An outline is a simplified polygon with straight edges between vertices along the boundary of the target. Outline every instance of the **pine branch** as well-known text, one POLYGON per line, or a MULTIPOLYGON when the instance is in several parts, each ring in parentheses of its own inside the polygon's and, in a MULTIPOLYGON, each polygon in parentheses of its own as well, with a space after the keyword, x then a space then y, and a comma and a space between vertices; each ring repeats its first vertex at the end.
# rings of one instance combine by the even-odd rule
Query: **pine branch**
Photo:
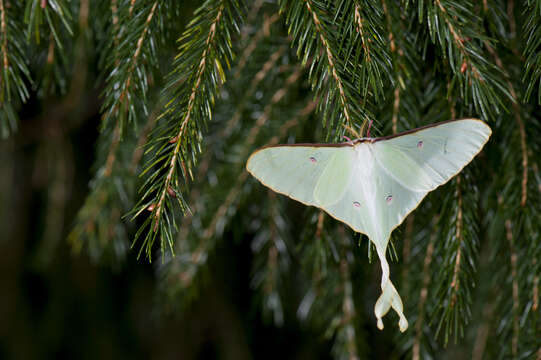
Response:
POLYGON ((229 67, 233 58, 231 36, 239 31, 239 24, 241 20, 240 7, 236 0, 208 0, 197 10, 194 18, 181 38, 180 52, 175 63, 175 68, 170 75, 166 93, 170 98, 155 130, 152 134, 147 152, 154 153, 153 159, 147 166, 143 174, 150 174, 144 186, 142 195, 137 206, 131 211, 134 217, 139 216, 146 208, 152 211, 136 235, 136 239, 145 232, 143 244, 140 250, 145 250, 146 255, 150 260, 153 242, 158 238, 161 244, 162 254, 164 254, 166 244, 172 252, 176 225, 174 203, 185 213, 188 209, 181 192, 192 175, 192 169, 202 141, 202 133, 212 116, 212 107, 219 87, 225 80, 225 70, 229 67))
POLYGON ((355 281, 351 279, 353 266, 357 260, 353 253, 354 248, 343 227, 331 221, 327 223, 337 225, 331 231, 329 225, 325 226, 325 214, 322 210, 314 213, 303 237, 305 242, 298 256, 307 275, 311 280, 310 286, 305 290, 305 294, 297 310, 297 316, 303 321, 310 320, 315 327, 324 329, 326 338, 333 338, 332 356, 336 359, 359 359, 359 354, 363 353, 365 345, 361 340, 362 336, 359 324, 361 316, 355 309, 354 287, 355 281))
MULTIPOLYGON (((270 312, 273 316, 274 324, 280 327, 283 323, 283 307, 281 297, 279 291, 282 286, 283 279, 290 267, 291 257, 288 247, 287 235, 290 231, 287 220, 282 217, 283 211, 278 209, 278 205, 274 193, 269 192, 269 203, 267 214, 262 216, 268 218, 269 223, 269 227, 262 228, 254 237, 252 247, 256 257, 254 275, 252 279, 252 286, 261 291, 263 299, 263 312, 270 312), (258 262, 262 264, 264 259, 265 263, 258 266, 258 262)), ((287 133, 292 128, 297 126, 301 120, 305 118, 314 111, 315 103, 310 102, 307 106, 299 111, 296 117, 285 123, 281 126, 277 135, 270 139, 270 145, 277 144, 287 133)))
POLYGON ((17 112, 20 104, 26 102, 29 97, 29 92, 27 86, 27 82, 31 83, 31 78, 26 55, 26 50, 27 46, 24 36, 23 24, 19 22, 23 11, 22 7, 16 2, 8 7, 6 5, 6 0, 0 0, 0 62, 1 66, 0 77, 0 136, 5 139, 18 129, 18 117, 17 112))
MULTIPOLYGON (((235 112, 225 124, 219 132, 217 138, 222 141, 226 138, 230 138, 233 132, 237 127, 238 123, 241 119, 244 108, 248 106, 249 100, 263 80, 269 75, 269 71, 279 58, 283 48, 281 47, 271 55, 252 79, 250 86, 240 101, 235 107, 235 112)), ((208 172, 211 168, 211 162, 213 159, 213 153, 209 151, 204 156, 199 165, 195 179, 204 179, 208 177, 208 172)), ((190 198, 188 202, 194 209, 196 213, 202 213, 206 209, 202 209, 203 202, 199 201, 200 193, 198 188, 194 188, 190 193, 190 198)), ((183 218, 179 234, 179 238, 185 238, 189 230, 191 224, 194 217, 192 213, 188 213, 183 218)), ((312 101, 304 110, 300 112, 299 116, 304 117, 310 114, 315 104, 312 101)), ((286 130, 294 126, 298 123, 298 117, 285 123, 281 129, 286 130)), ((261 126, 254 130, 250 130, 250 133, 257 135, 261 129, 261 126)), ((280 69, 280 73, 291 70, 288 66, 280 69)), ((270 114, 271 107, 267 107, 266 112, 270 114)), ((276 137, 269 141, 277 143, 276 137)), ((279 138, 284 136, 281 132, 279 138)), ((253 141, 247 145, 252 145, 253 141)))
MULTIPOLYGON (((381 0, 383 11, 385 15, 388 38, 388 44, 393 66, 394 90, 392 93, 392 108, 391 127, 392 133, 398 133, 399 117, 401 114, 400 108, 402 107, 401 100, 406 97, 414 98, 410 95, 413 91, 408 89, 411 86, 415 86, 419 83, 415 77, 420 71, 418 64, 422 61, 413 45, 419 40, 414 37, 406 26, 405 21, 411 11, 405 8, 399 3, 392 1, 381 0)), ((415 119, 419 119, 420 112, 417 116, 401 116, 402 120, 406 120, 411 121, 415 119)), ((405 125, 404 129, 411 128, 413 124, 405 125)), ((415 109, 414 105, 408 108, 415 109)), ((405 106, 408 107, 407 100, 405 106)), ((389 108, 386 105, 384 109, 389 108)))
POLYGON ((284 313, 283 304, 280 291, 283 287, 282 283, 284 277, 289 269, 291 261, 288 246, 289 241, 286 236, 290 231, 288 222, 283 216, 283 209, 279 208, 275 193, 268 192, 269 199, 266 213, 264 216, 268 219, 269 223, 268 227, 263 227, 254 237, 251 247, 254 252, 254 274, 252 278, 251 285, 254 289, 259 290, 262 296, 263 312, 264 315, 271 314, 275 326, 282 326, 284 322, 284 313))
MULTIPOLYGON (((311 83, 317 97, 325 100, 320 102, 319 109, 324 115, 324 124, 329 124, 328 132, 334 131, 336 140, 344 132, 342 125, 351 126, 371 116, 363 105, 368 99, 363 98, 359 92, 359 86, 356 81, 348 71, 348 64, 342 55, 348 53, 348 49, 342 49, 339 38, 334 34, 336 25, 333 14, 337 10, 329 7, 330 3, 310 0, 300 1, 284 0, 280 2, 281 12, 285 12, 289 32, 297 49, 297 54, 305 65, 311 59, 310 76, 311 83), (315 37, 304 35, 309 33, 315 33, 315 37)), ((352 68, 353 73, 357 67, 352 68)))
MULTIPOLYGON (((241 149, 237 158, 242 159, 240 163, 219 165, 214 163, 206 165, 206 156, 200 166, 197 179, 206 178, 206 173, 209 169, 221 179, 235 178, 235 185, 223 195, 223 188, 210 186, 205 180, 198 183, 190 195, 190 204, 194 205, 195 212, 183 219, 181 230, 177 239, 175 247, 176 257, 168 261, 160 271, 167 287, 165 290, 170 297, 181 293, 186 302, 191 298, 183 295, 195 292, 200 281, 196 281, 206 269, 206 260, 213 252, 217 241, 242 202, 242 196, 248 174, 244 169, 244 162, 250 152, 254 150, 254 145, 259 133, 265 130, 267 123, 270 119, 271 109, 277 106, 282 99, 287 99, 289 88, 296 83, 302 70, 298 69, 286 79, 286 86, 279 89, 272 94, 270 102, 252 126, 244 131, 239 140, 241 149), (197 224, 204 224, 203 228, 197 224), (242 169, 239 176, 239 168, 242 169), (207 199, 213 199, 212 203, 207 199)), ((311 113, 315 107, 315 103, 309 103, 306 107, 298 111, 296 115, 277 129, 276 136, 270 139, 270 144, 275 144, 287 134, 289 130, 311 113)), ((276 305, 275 292, 277 288, 272 293, 264 295, 264 303, 271 305, 276 305)), ((275 218, 269 221, 280 222, 275 218)), ((272 254, 271 246, 268 254, 272 254)), ((220 128, 219 133, 224 132, 220 128)))
MULTIPOLYGON (((67 0, 26 0, 24 19, 27 28, 25 32, 28 43, 34 43, 32 58, 37 60, 33 65, 39 74, 36 81, 39 85, 38 96, 43 97, 58 93, 66 94, 69 74, 71 49, 73 38, 73 25, 72 8, 67 0)), ((84 11, 86 5, 83 0, 80 11, 84 11)))
MULTIPOLYGON (((98 159, 95 166, 97 170, 92 183, 92 189, 78 215, 76 225, 70 234, 69 238, 76 252, 86 247, 93 261, 100 262, 106 260, 113 264, 122 262, 128 249, 127 240, 127 230, 121 222, 121 217, 131 204, 135 184, 133 176, 142 153, 135 150, 137 144, 142 145, 135 135, 138 131, 132 131, 124 135, 126 117, 136 130, 138 126, 143 120, 141 114, 146 115, 147 93, 150 85, 148 80, 157 66, 155 48, 154 44, 159 42, 156 21, 152 21, 155 15, 160 12, 157 1, 141 3, 136 7, 134 1, 125 1, 119 4, 115 2, 111 4, 111 12, 112 26, 108 38, 106 67, 103 72, 112 74, 107 78, 108 83, 103 93, 104 101, 102 108, 103 115, 101 127, 102 132, 98 141, 98 159), (129 175, 130 181, 121 179, 129 175)), ((149 118, 140 138, 145 139, 157 116, 153 113, 149 118)))
POLYGON ((496 64, 505 76, 506 83, 513 101, 512 104, 514 117, 519 129, 520 139, 520 143, 522 158, 522 176, 521 187, 522 191, 520 204, 523 208, 526 205, 528 189, 528 157, 527 140, 525 126, 521 114, 521 110, 519 106, 519 98, 508 73, 506 72, 502 61, 498 55, 488 42, 484 41, 485 46, 494 59, 496 64))
MULTIPOLYGON (((541 271, 535 261, 523 260, 529 258, 537 259, 541 253, 538 240, 540 230, 539 211, 540 194, 535 169, 537 165, 535 154, 540 147, 536 140, 540 130, 538 123, 531 118, 526 105, 518 106, 518 100, 524 96, 520 93, 521 84, 516 84, 517 73, 521 70, 514 67, 504 66, 496 50, 489 46, 485 45, 499 68, 509 70, 504 72, 512 97, 517 100, 512 106, 516 125, 505 139, 504 148, 511 146, 521 151, 503 151, 505 170, 507 174, 501 195, 501 215, 504 219, 504 233, 511 255, 510 260, 501 271, 499 278, 509 285, 512 296, 500 299, 497 303, 500 308, 502 325, 498 329, 498 338, 500 342, 500 352, 518 358, 530 352, 541 326, 538 315, 532 310, 536 301, 537 280, 541 271)), ((508 5, 508 18, 513 21, 512 7, 508 5)), ((528 99, 531 88, 527 88, 524 98, 528 99)), ((536 14, 529 13, 528 19, 536 14)))
MULTIPOLYGON (((176 240, 175 251, 176 256, 167 261, 160 271, 167 285, 165 290, 170 297, 176 294, 187 293, 191 294, 195 293, 200 282, 196 281, 207 268, 207 260, 213 253, 217 243, 232 218, 241 206, 245 193, 246 183, 249 178, 248 172, 244 169, 246 157, 254 150, 254 145, 260 133, 264 131, 271 119, 272 110, 288 97, 289 92, 296 83, 302 73, 302 69, 296 68, 285 80, 281 87, 272 94, 268 103, 261 114, 249 127, 241 128, 242 134, 238 139, 240 150, 236 157, 238 161, 233 163, 217 164, 205 155, 199 167, 196 179, 200 180, 206 178, 206 174, 209 169, 220 179, 234 179, 234 185, 225 189, 221 187, 212 186, 206 181, 196 182, 190 196, 190 203, 196 211, 184 217, 179 235, 176 240)), ((298 111, 291 119, 283 124, 276 132, 276 136, 270 139, 270 144, 277 144, 285 135, 293 127, 312 112, 315 107, 314 103, 309 103, 306 107, 298 111)), ((270 305, 276 305, 275 293, 271 292, 269 296, 275 299, 263 298, 271 302, 270 305)), ((223 140, 223 129, 218 129, 218 136, 223 140)), ((280 222, 274 217, 268 221, 280 222)), ((185 301, 189 301, 192 297, 186 296, 185 301)), ((228 123, 235 118, 234 114, 228 123)), ((272 217, 272 213, 267 215, 272 217)))
MULTIPOLYGON (((495 249, 491 260, 497 263, 504 253, 506 262, 497 266, 493 271, 496 275, 491 278, 493 285, 501 288, 502 284, 511 296, 497 298, 496 302, 498 318, 496 345, 501 355, 519 358, 530 352, 541 327, 541 321, 536 311, 532 311, 535 300, 536 278, 541 274, 540 267, 531 259, 537 259, 541 251, 539 244, 539 235, 541 228, 539 216, 541 196, 537 178, 535 174, 536 157, 528 154, 529 164, 526 174, 528 181, 524 182, 523 159, 519 151, 503 151, 502 162, 503 172, 508 175, 501 179, 498 207, 500 228, 494 231, 499 236, 492 236, 500 241, 499 247, 495 249), (522 187, 527 184, 527 200, 523 203, 524 192, 522 187)), ((506 150, 511 147, 517 149, 521 147, 521 131, 517 125, 503 140, 503 146, 506 150)), ((534 139, 540 132, 539 126, 522 110, 519 115, 528 126, 528 137, 534 139)), ((528 141, 528 152, 535 152, 539 145, 534 141, 528 141)))
MULTIPOLYGON (((245 161, 258 134, 266 123, 274 106, 266 105, 263 115, 257 121, 260 125, 252 130, 253 123, 245 125, 249 133, 243 131, 243 126, 239 126, 246 108, 254 107, 254 95, 259 93, 274 85, 272 80, 278 80, 278 85, 284 85, 279 83, 283 79, 283 75, 290 73, 292 66, 288 65, 278 67, 277 65, 286 59, 284 53, 286 49, 285 45, 280 46, 269 54, 269 44, 276 42, 269 39, 268 33, 272 24, 275 20, 264 15, 264 20, 261 27, 246 46, 243 52, 237 69, 241 66, 242 58, 247 57, 247 53, 251 53, 251 61, 244 63, 241 68, 247 68, 247 74, 243 75, 239 69, 234 77, 234 83, 238 78, 239 83, 231 87, 243 86, 250 80, 250 85, 248 89, 242 88, 239 101, 233 101, 234 94, 229 95, 230 89, 226 89, 223 93, 235 106, 226 105, 226 109, 236 109, 223 124, 219 126, 218 130, 209 136, 207 144, 209 149, 224 146, 225 139, 233 139, 233 148, 237 141, 241 141, 243 151, 238 157, 240 161, 245 161), (244 143, 246 138, 250 139, 250 143, 244 143), (264 57, 260 60, 259 53, 264 57)), ((209 169, 211 174, 217 171, 216 166, 212 166, 214 151, 207 151, 201 161, 195 179, 194 187, 190 194, 190 198, 188 202, 195 212, 184 215, 178 238, 180 242, 188 237, 192 221, 200 222, 205 221, 194 214, 206 214, 208 201, 200 199, 207 193, 198 185, 207 184, 204 180, 209 178, 209 169)), ((295 82, 299 75, 298 69, 287 81, 287 86, 282 88, 269 98, 274 105, 286 96, 290 86, 295 82)), ((293 121, 288 121, 284 126, 285 130, 296 124, 298 119, 294 117, 293 121)), ((228 169, 221 178, 231 176, 228 169)), ((219 198, 223 195, 215 195, 211 198, 219 198)), ((248 23, 246 27, 252 26, 248 23)), ((237 179, 237 174, 233 177, 237 179)), ((215 191, 211 187, 210 191, 215 191)))
MULTIPOLYGON (((259 133, 264 127, 270 118, 271 111, 275 105, 287 95, 288 87, 295 83, 303 71, 298 67, 286 80, 285 87, 278 89, 273 95, 270 102, 265 108, 263 112, 256 121, 249 131, 243 146, 244 150, 240 157, 242 159, 247 159, 249 152, 253 151, 255 142, 259 133)), ((231 191, 227 197, 225 202, 221 205, 211 220, 210 224, 202 234, 203 238, 209 238, 214 236, 216 230, 215 226, 218 221, 222 220, 229 203, 233 201, 233 196, 240 190, 247 178, 248 173, 244 169, 238 178, 236 186, 232 189, 237 189, 237 191, 231 191)), ((313 109, 315 104, 311 102, 304 108, 298 112, 297 116, 282 125, 278 131, 278 135, 270 139, 268 145, 276 145, 289 129, 297 125, 300 119, 309 115, 313 109)))
POLYGON ((65 49, 59 31, 61 26, 67 31, 69 35, 74 35, 70 24, 72 20, 70 8, 65 0, 26 0, 25 21, 27 25, 27 39, 29 42, 34 34, 34 39, 38 45, 42 39, 49 39, 49 33, 53 37, 56 44, 61 51, 65 49), (48 32, 44 34, 44 28, 47 28, 48 32))
MULTIPOLYGON (((192 235, 185 231, 180 233, 176 243, 177 251, 179 255, 177 257, 169 259, 161 271, 166 285, 171 288, 166 290, 168 294, 174 298, 177 292, 195 288, 195 279, 207 265, 207 260, 215 245, 213 240, 218 236, 222 234, 228 219, 234 214, 229 210, 234 208, 239 199, 243 187, 248 177, 248 173, 245 169, 237 178, 234 188, 229 190, 225 199, 213 213, 212 217, 208 224, 197 236, 196 246, 190 251, 187 236, 192 235)), ((262 125, 260 121, 251 131, 257 131, 262 125)), ((252 148, 249 145, 247 149, 252 148)))
POLYGON ((316 11, 312 9, 311 1, 307 0, 305 3, 308 14, 312 17, 315 28, 320 40, 321 45, 324 49, 328 66, 337 87, 344 117, 348 126, 352 126, 352 120, 348 108, 349 106, 346 98, 344 81, 339 77, 337 69, 338 64, 335 64, 336 61, 331 49, 328 39, 331 35, 329 33, 325 32, 322 24, 316 11))
MULTIPOLYGON (((281 88, 275 92, 271 99, 271 102, 267 105, 262 113, 248 133, 247 138, 243 145, 244 149, 244 153, 239 157, 242 159, 247 159, 249 152, 253 150, 253 146, 258 134, 269 120, 272 108, 287 95, 288 87, 295 83, 298 79, 302 71, 301 69, 296 69, 286 80, 285 87, 281 88)), ((212 218, 209 225, 202 234, 203 240, 208 240, 215 236, 216 224, 220 221, 222 221, 226 211, 240 191, 240 189, 248 178, 248 174, 244 169, 237 180, 236 185, 228 194, 225 201, 220 206, 212 218)), ((298 123, 298 116, 285 123, 279 130, 279 134, 283 137, 285 132, 298 123)), ((298 115, 300 117, 304 117, 310 113, 313 103, 309 103, 307 107, 300 111, 298 115)), ((270 140, 269 145, 277 144, 281 137, 277 136, 270 140)))
POLYGON ((370 0, 358 1, 342 0, 337 7, 334 22, 338 33, 337 40, 340 44, 338 57, 343 61, 346 72, 350 78, 354 79, 357 91, 353 94, 360 97, 357 101, 364 103, 366 99, 373 96, 374 102, 383 99, 385 86, 392 78, 391 74, 392 66, 384 34, 384 19, 382 5, 379 1, 370 0))
POLYGON ((446 200, 441 218, 449 222, 444 225, 445 243, 436 246, 437 251, 441 253, 443 257, 437 285, 437 303, 435 317, 439 319, 436 334, 443 330, 444 343, 447 344, 450 334, 453 334, 455 342, 464 335, 464 327, 472 317, 471 305, 472 301, 472 292, 475 285, 476 262, 479 243, 478 236, 477 206, 479 193, 470 179, 466 169, 464 174, 459 176, 452 182, 455 187, 455 191, 451 198, 446 200))
POLYGON ((522 81, 526 86, 526 90, 524 96, 524 101, 528 102, 533 92, 537 87, 537 100, 538 104, 541 104, 541 25, 541 2, 531 0, 533 1, 527 1, 525 12, 528 15, 524 27, 524 36, 526 41, 526 45, 523 51, 526 60, 524 65, 522 81))
POLYGON ((458 98, 462 98, 466 105, 472 103, 477 111, 485 118, 491 118, 498 114, 504 107, 505 99, 513 100, 509 91, 506 87, 500 72, 487 58, 480 45, 484 41, 491 41, 484 33, 482 29, 474 24, 481 24, 482 20, 474 13, 473 4, 469 1, 457 2, 453 0, 436 0, 426 4, 426 10, 423 6, 419 6, 419 17, 423 20, 425 11, 429 31, 432 42, 438 44, 443 55, 453 74, 450 90, 451 92, 458 85, 458 98))
POLYGON ((325 225, 325 213, 321 210, 315 213, 310 217, 309 226, 305 226, 302 236, 303 241, 302 246, 299 252, 302 266, 305 270, 311 279, 311 285, 308 289, 298 309, 297 314, 302 322, 310 318, 310 313, 314 313, 312 306, 315 299, 319 292, 321 283, 329 276, 330 269, 333 261, 338 261, 338 254, 331 239, 328 238, 328 231, 325 225), (332 244, 330 248, 326 246, 332 244))
POLYGON ((163 17, 159 14, 161 10, 160 1, 148 1, 140 2, 136 8, 135 3, 125 0, 119 4, 115 2, 111 4, 112 18, 112 24, 108 38, 106 65, 102 71, 106 74, 110 74, 107 78, 107 84, 102 95, 104 101, 101 109, 102 115, 101 130, 113 126, 117 135, 114 141, 118 142, 122 138, 126 121, 137 129, 137 120, 148 115, 147 104, 147 94, 152 81, 152 75, 158 68, 158 55, 156 51, 156 44, 160 42, 159 35, 159 21, 163 17))

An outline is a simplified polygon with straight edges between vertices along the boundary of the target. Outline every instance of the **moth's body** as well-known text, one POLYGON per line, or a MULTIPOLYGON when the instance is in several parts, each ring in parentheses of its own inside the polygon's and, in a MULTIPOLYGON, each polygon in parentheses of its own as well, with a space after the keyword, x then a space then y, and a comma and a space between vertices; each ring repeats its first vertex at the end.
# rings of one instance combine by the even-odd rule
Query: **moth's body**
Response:
POLYGON ((321 208, 333 217, 347 224, 355 231, 366 234, 375 245, 382 264, 382 294, 378 300, 375 310, 379 328, 383 328, 381 318, 392 306, 400 316, 400 328, 403 332, 407 327, 407 322, 402 312, 402 302, 389 278, 389 269, 385 256, 387 244, 393 229, 400 225, 409 212, 413 211, 428 193, 446 182, 461 170, 479 152, 490 136, 490 128, 480 120, 467 119, 447 122, 412 130, 398 135, 380 138, 363 138, 339 144, 299 144, 272 146, 254 152, 247 163, 247 170, 268 187, 303 203, 321 208))

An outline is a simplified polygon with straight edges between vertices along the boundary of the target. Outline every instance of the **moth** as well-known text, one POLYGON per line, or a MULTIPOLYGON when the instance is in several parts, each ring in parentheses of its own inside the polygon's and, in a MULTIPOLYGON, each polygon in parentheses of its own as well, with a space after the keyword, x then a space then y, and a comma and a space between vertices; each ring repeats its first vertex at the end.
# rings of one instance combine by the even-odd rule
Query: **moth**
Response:
POLYGON ((386 256, 387 247, 392 231, 401 224, 407 215, 415 209, 429 192, 444 184, 461 171, 481 150, 491 135, 490 127, 478 119, 463 119, 442 122, 407 131, 399 134, 376 138, 362 138, 338 144, 296 144, 269 146, 255 151, 247 160, 247 170, 264 185, 281 194, 285 195, 306 205, 322 209, 332 217, 346 224, 355 231, 366 235, 375 246, 382 268, 381 288, 382 292, 375 305, 375 314, 378 328, 383 329, 382 317, 393 307, 399 317, 399 327, 402 332, 407 329, 408 323, 403 311, 403 303, 390 278, 390 271, 386 256))

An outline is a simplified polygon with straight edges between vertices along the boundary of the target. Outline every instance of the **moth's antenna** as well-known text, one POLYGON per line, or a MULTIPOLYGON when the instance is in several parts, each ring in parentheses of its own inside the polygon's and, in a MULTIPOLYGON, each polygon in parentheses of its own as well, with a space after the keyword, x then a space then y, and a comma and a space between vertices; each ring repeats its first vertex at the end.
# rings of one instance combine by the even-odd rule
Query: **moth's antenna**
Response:
POLYGON ((348 137, 344 135, 342 137, 348 141, 346 142, 350 142, 348 143, 353 146, 354 145, 352 140, 348 137))
POLYGON ((367 119, 365 119, 362 124, 361 127, 360 131, 361 135, 361 137, 363 137, 365 132, 365 130, 367 123, 367 119))
POLYGON ((371 118, 369 121, 367 132, 367 137, 370 138, 370 129, 372 125, 373 121, 371 118))
MULTIPOLYGON (((349 126, 345 124, 342 124, 343 127, 348 131, 357 139, 362 137, 356 130, 349 126)), ((348 137, 342 136, 347 139, 351 142, 348 137)))

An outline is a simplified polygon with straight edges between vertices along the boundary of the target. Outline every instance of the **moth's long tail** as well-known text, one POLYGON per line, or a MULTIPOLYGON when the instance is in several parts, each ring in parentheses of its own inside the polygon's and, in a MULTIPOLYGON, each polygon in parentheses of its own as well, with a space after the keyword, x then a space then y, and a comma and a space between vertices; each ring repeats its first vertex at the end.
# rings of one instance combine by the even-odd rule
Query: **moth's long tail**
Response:
POLYGON ((386 246, 383 247, 376 244, 376 248, 380 261, 382 269, 382 276, 381 285, 382 293, 377 301, 374 309, 377 320, 377 325, 380 330, 384 328, 382 317, 389 311, 391 307, 396 311, 399 317, 399 327, 401 332, 404 332, 408 327, 408 322, 403 313, 403 305, 400 296, 390 280, 390 272, 389 265, 386 259, 386 246))

